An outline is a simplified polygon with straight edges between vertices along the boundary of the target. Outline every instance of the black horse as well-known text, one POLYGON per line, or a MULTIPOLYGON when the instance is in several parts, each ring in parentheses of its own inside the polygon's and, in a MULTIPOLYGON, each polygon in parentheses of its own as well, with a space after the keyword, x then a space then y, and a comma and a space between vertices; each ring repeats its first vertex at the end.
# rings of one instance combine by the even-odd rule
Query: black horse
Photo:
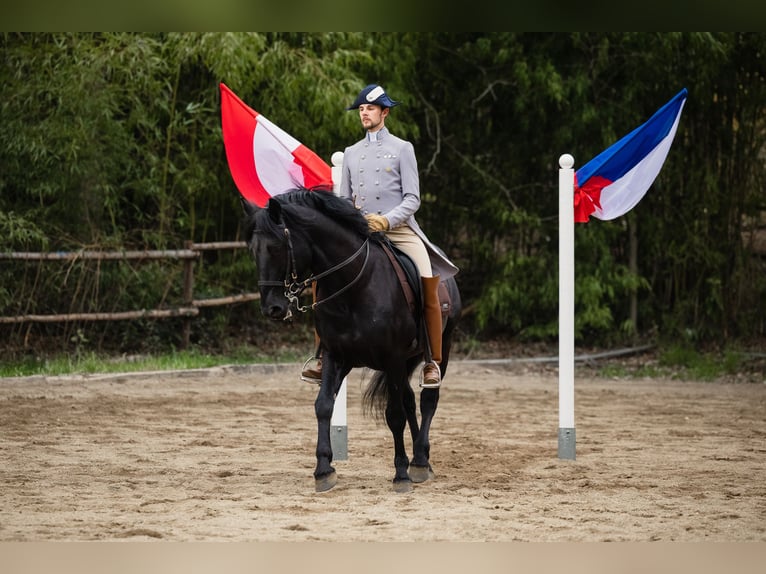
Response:
MULTIPOLYGON (((352 368, 366 367, 376 371, 364 393, 365 411, 384 415, 394 439, 394 491, 410 491, 413 482, 422 482, 431 478, 429 430, 439 399, 439 388, 422 388, 420 396, 420 425, 417 417, 415 395, 410 383, 412 372, 423 362, 425 343, 418 310, 413 315, 396 271, 381 244, 385 240, 379 233, 369 233, 367 221, 351 203, 328 192, 299 189, 272 198, 266 207, 261 209, 243 199, 246 217, 245 234, 258 271, 262 313, 275 320, 290 319, 294 309, 301 311, 313 309, 316 329, 323 348, 322 380, 315 403, 318 431, 316 451, 317 463, 314 475, 317 492, 329 490, 337 483, 330 438, 331 420, 336 395, 344 378, 352 368), (316 294, 313 304, 300 305, 299 296, 316 281, 316 294), (413 459, 409 462, 405 446, 404 431, 408 423, 413 443, 413 459)), ((445 375, 449 359, 452 334, 461 312, 461 299, 454 277, 445 282, 451 305, 443 330, 441 372, 445 375)))

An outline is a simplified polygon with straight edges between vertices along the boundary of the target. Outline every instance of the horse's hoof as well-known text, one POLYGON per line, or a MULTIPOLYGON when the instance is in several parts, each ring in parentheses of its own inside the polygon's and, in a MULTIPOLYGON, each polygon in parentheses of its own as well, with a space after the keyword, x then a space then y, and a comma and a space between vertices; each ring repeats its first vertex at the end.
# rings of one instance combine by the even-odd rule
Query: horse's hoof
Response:
POLYGON ((315 480, 315 488, 316 492, 324 492, 329 490, 333 488, 337 483, 337 475, 334 471, 330 473, 315 480))
POLYGON ((411 481, 415 483, 421 483, 431 479, 435 478, 435 475, 430 467, 431 466, 420 466, 410 465, 408 472, 410 477, 411 481))
POLYGON ((412 480, 394 480, 393 484, 393 488, 395 492, 400 493, 406 493, 412 491, 412 480))

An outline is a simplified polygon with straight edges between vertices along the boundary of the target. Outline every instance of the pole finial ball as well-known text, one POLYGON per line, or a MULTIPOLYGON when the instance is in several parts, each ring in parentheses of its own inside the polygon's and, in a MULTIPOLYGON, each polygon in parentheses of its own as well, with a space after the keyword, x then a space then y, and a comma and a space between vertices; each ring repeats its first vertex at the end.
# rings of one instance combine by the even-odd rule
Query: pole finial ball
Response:
POLYGON ((337 151, 332 154, 331 159, 332 164, 339 167, 342 166, 343 159, 344 153, 340 151, 337 151))
POLYGON ((574 159, 572 155, 568 154, 562 154, 559 159, 559 164, 561 168, 568 169, 572 168, 574 164, 574 159))

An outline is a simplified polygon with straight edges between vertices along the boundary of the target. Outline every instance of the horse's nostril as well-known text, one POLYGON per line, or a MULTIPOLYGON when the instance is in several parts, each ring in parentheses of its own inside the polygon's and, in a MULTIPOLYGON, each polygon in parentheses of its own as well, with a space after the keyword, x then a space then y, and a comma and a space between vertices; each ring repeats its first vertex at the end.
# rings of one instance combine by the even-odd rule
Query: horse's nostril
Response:
POLYGON ((284 310, 281 306, 273 305, 268 308, 268 310, 265 314, 269 317, 273 319, 281 319, 284 315, 284 310))

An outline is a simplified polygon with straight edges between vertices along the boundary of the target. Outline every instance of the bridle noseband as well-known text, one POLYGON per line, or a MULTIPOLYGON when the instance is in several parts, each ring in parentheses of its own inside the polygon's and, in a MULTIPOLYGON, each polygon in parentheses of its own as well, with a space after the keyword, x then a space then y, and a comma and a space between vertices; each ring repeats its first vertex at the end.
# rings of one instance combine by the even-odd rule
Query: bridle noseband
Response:
POLYGON ((319 274, 312 274, 304 280, 299 280, 290 230, 285 226, 284 233, 287 245, 287 262, 285 278, 283 282, 270 280, 258 281, 258 286, 285 286, 284 294, 288 301, 288 309, 284 321, 292 317, 292 307, 301 312, 306 312, 340 295, 354 285, 362 276, 369 258, 369 238, 367 238, 357 251, 345 260, 319 274), (300 306, 299 298, 305 289, 312 283, 341 269, 351 263, 361 254, 365 249, 365 257, 361 268, 355 278, 333 294, 321 300, 314 301, 311 305, 300 306))

